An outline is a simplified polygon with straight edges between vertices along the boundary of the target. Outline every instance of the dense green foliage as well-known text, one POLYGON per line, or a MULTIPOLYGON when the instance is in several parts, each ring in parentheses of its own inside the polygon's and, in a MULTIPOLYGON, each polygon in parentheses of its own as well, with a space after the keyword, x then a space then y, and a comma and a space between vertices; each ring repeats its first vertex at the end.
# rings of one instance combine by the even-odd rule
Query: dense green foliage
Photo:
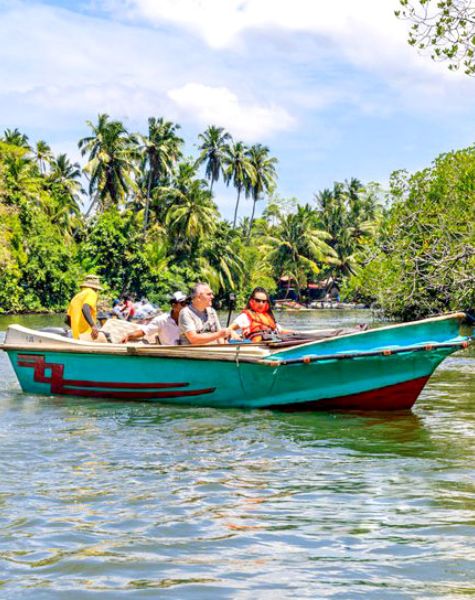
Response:
POLYGON ((363 267, 348 283, 348 291, 368 299, 375 300, 389 314, 408 319, 449 310, 468 309, 475 307, 475 147, 442 155, 435 160, 433 166, 410 176, 404 172, 394 172, 391 182, 391 195, 393 202, 364 251, 363 267))
POLYGON ((197 279, 208 281, 223 301, 230 290, 238 293, 241 302, 253 286, 263 285, 273 292, 280 276, 293 276, 302 288, 310 281, 333 277, 343 289, 343 299, 379 305, 389 316, 407 318, 474 306, 474 243, 475 149, 471 148, 439 157, 432 167, 410 176, 403 172, 393 173, 390 191, 384 195, 376 184, 365 185, 354 178, 315 194, 314 203, 303 205, 296 199, 282 199, 276 194, 277 160, 263 144, 248 147, 220 127, 211 126, 198 137, 198 156, 185 158, 178 125, 159 118, 149 118, 147 134, 129 133, 122 123, 99 114, 97 124, 89 123, 91 135, 78 142, 87 164, 72 164, 64 154, 54 157, 46 142, 40 140, 33 146, 19 130, 5 130, 0 148, 0 312, 52 310, 64 310, 84 273, 98 273, 106 285, 105 296, 111 298, 127 292, 161 302, 169 292, 186 288, 197 279), (237 190, 233 223, 223 220, 213 199, 218 181, 237 190), (241 200, 253 203, 251 218, 238 220, 241 200), (256 218, 256 204, 262 200, 263 212, 256 218), (82 187, 83 172, 88 181, 87 192, 82 187))

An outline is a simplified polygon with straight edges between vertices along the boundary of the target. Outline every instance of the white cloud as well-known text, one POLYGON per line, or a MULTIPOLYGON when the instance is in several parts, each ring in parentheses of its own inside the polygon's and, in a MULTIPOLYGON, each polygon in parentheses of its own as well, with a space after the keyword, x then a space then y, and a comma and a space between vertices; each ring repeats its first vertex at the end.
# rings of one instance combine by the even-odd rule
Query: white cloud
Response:
POLYGON ((227 128, 232 132, 234 137, 239 137, 249 141, 255 141, 268 136, 275 132, 291 128, 296 120, 283 108, 273 105, 246 104, 240 101, 237 95, 225 87, 212 87, 197 83, 188 83, 183 86, 169 91, 168 95, 180 109, 184 118, 191 112, 202 125, 206 126, 211 123, 227 128))
POLYGON ((294 32, 306 32, 320 36, 328 43, 332 44, 354 64, 370 67, 385 67, 389 65, 407 68, 411 64, 430 70, 441 70, 426 59, 420 59, 413 49, 409 48, 406 41, 408 24, 400 21, 395 17, 394 10, 399 7, 397 0, 340 0, 334 3, 323 0, 235 0, 125 0, 102 0, 119 17, 130 19, 141 19, 158 26, 168 23, 185 28, 200 36, 213 48, 227 48, 237 44, 240 33, 255 30, 294 32))
MULTIPOLYGON (((421 56, 407 44, 408 23, 398 20, 393 13, 399 6, 398 0, 339 0, 335 3, 322 0, 187 0, 102 0, 103 4, 118 19, 155 27, 157 32, 172 28, 177 36, 193 33, 195 39, 204 41, 211 51, 207 58, 208 64, 213 54, 223 68, 230 64, 229 72, 221 72, 221 77, 193 78, 205 86, 218 87, 225 86, 240 95, 246 85, 269 92, 266 97, 293 114, 300 110, 318 112, 337 105, 351 107, 364 114, 386 116, 398 110, 426 112, 429 105, 431 112, 466 109, 473 100, 474 93, 466 77, 460 73, 449 72, 445 64, 436 64, 426 56, 421 56), (355 74, 355 84, 344 79, 344 70, 355 74), (319 81, 319 74, 326 76, 337 68, 336 77, 319 81), (234 75, 242 81, 239 87, 232 81, 234 75), (244 82, 244 69, 248 70, 248 82, 244 82), (365 76, 371 80, 370 86, 363 83, 365 76), (236 71, 234 62, 241 63, 236 71)), ((189 101, 188 108, 203 115, 199 103, 189 101)), ((190 81, 190 75, 179 84, 190 81)))
POLYGON ((172 55, 183 53, 183 41, 160 37, 152 31, 79 14, 53 7, 34 4, 14 3, 11 9, 3 12, 0 19, 0 115, 14 114, 16 109, 26 117, 29 110, 61 116, 68 115, 70 119, 92 118, 99 112, 107 112, 125 118, 144 119, 151 114, 161 113, 171 105, 165 93, 168 86, 179 84, 180 76, 172 55))
POLYGON ((88 13, 62 9, 47 0, 0 0, 0 129, 18 127, 34 138, 42 137, 53 145, 60 138, 62 147, 74 147, 80 137, 89 134, 84 121, 104 112, 123 120, 130 130, 145 129, 147 116, 161 116, 183 124, 182 133, 191 148, 198 132, 212 123, 226 127, 236 138, 269 144, 279 160, 280 186, 291 195, 301 187, 312 190, 319 181, 346 176, 346 172, 365 178, 364 163, 371 174, 375 161, 383 173, 407 164, 407 157, 394 158, 414 137, 419 161, 437 150, 468 143, 474 95, 473 80, 447 71, 446 65, 436 65, 406 45, 407 26, 392 15, 399 0, 265 0, 89 0, 88 13))

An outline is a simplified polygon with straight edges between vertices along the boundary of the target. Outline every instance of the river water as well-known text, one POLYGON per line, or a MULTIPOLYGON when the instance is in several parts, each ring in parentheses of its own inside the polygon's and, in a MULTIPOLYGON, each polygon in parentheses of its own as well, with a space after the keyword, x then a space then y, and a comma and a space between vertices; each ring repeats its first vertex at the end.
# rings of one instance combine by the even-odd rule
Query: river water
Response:
MULTIPOLYGON (((131 403, 23 395, 5 354, 0 353, 0 599, 21 599, 143 598, 202 599, 407 599, 424 598, 464 599, 475 596, 475 354, 473 349, 458 353, 444 362, 433 376, 412 411, 394 414, 307 413, 179 408, 163 404, 131 403)), ((371 321, 370 312, 316 311, 280 319, 283 324, 312 328, 371 321)), ((0 317, 0 331, 14 321, 33 327, 60 324, 60 317, 0 317)))

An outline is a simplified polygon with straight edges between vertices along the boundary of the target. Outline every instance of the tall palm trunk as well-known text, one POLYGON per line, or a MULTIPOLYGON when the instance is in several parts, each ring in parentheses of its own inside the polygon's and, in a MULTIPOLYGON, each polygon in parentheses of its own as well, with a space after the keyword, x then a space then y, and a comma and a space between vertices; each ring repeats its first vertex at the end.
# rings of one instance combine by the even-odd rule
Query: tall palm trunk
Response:
POLYGON ((147 184, 146 197, 144 215, 143 229, 143 233, 145 234, 148 226, 149 212, 150 201, 151 189, 151 184, 152 174, 150 170, 147 184))
POLYGON ((251 216, 248 230, 247 237, 247 241, 249 242, 251 235, 254 218, 256 205, 257 201, 257 198, 253 198, 253 204, 251 216))
POLYGON ((241 191, 241 187, 238 187, 238 192, 236 204, 234 213, 233 228, 234 230, 236 226, 238 212, 240 197, 241 191))
POLYGON ((95 194, 92 200, 90 205, 85 214, 85 218, 87 219, 90 215, 93 209, 99 198, 99 194, 95 194))

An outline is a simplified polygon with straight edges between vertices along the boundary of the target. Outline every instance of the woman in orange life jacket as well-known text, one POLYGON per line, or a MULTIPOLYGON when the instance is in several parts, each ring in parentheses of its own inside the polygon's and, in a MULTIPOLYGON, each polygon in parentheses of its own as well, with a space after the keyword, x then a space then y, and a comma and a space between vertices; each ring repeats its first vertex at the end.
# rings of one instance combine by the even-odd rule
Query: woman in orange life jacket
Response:
POLYGON ((270 300, 267 291, 261 287, 256 287, 252 292, 245 309, 236 318, 231 325, 230 328, 234 330, 240 329, 244 338, 254 342, 260 342, 280 334, 293 333, 291 330, 284 330, 281 326, 277 324, 270 306, 270 300))

